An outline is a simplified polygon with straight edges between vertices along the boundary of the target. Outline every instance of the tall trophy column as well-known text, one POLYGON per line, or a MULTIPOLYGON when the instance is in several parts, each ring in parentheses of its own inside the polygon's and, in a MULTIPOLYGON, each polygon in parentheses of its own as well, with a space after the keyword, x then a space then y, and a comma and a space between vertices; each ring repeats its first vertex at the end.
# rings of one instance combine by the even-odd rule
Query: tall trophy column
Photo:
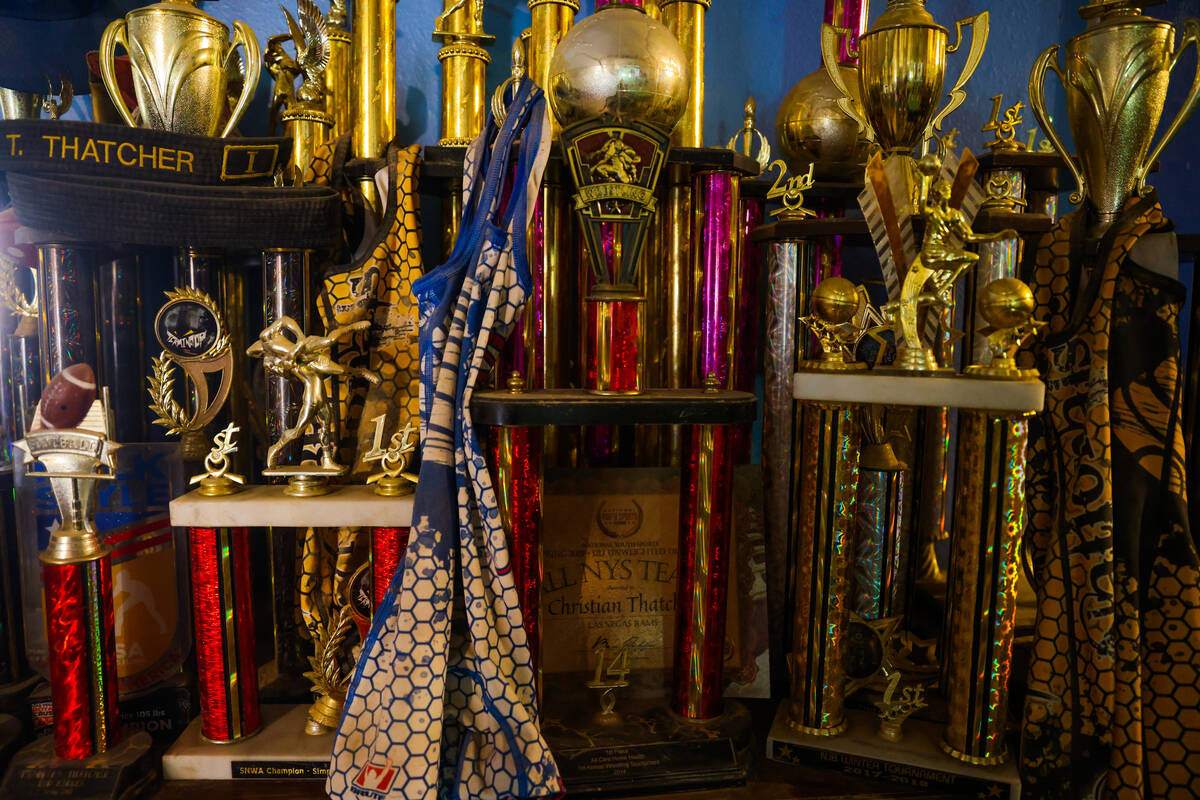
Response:
MULTIPOLYGON (((796 478, 799 514, 796 547, 795 612, 789 664, 791 675, 789 722, 794 731, 816 736, 834 736, 845 731, 843 648, 848 618, 850 585, 849 577, 858 490, 860 435, 855 406, 847 404, 807 402, 802 417, 803 462, 796 478)), ((821 358, 799 361, 799 372, 838 373, 864 370, 866 365, 853 359, 852 342, 843 327, 855 315, 860 301, 855 286, 843 278, 830 278, 817 285, 812 298, 812 313, 800 319, 821 345, 821 358)))
POLYGON ((683 117, 673 135, 672 144, 685 147, 703 147, 704 127, 705 30, 706 16, 712 0, 660 0, 659 5, 662 22, 676 37, 685 51, 688 71, 689 91, 688 103, 683 117))
MULTIPOLYGON (((672 710, 687 719, 709 719, 720 715, 725 638, 725 594, 728 583, 734 429, 728 426, 697 426, 684 430, 680 512, 679 577, 677 587, 675 657, 672 688, 672 710)), ((711 391, 731 388, 734 372, 741 247, 740 206, 740 176, 730 170, 699 173, 694 179, 692 193, 696 208, 692 235, 694 272, 698 281, 693 320, 693 339, 696 349, 693 365, 693 383, 711 391)))
MULTIPOLYGON (((949 613, 944 671, 949 715, 941 747, 950 755, 971 764, 994 765, 1006 760, 1008 689, 1016 614, 1020 538, 1025 528, 1025 471, 1028 430, 1027 412, 964 411, 962 416, 948 592, 949 613)), ((1037 371, 1018 369, 1013 358, 1018 347, 1041 326, 1031 321, 1035 298, 1027 285, 1012 277, 991 281, 982 293, 979 310, 992 331, 986 338, 990 363, 968 367, 966 376, 1036 383, 1037 371)))

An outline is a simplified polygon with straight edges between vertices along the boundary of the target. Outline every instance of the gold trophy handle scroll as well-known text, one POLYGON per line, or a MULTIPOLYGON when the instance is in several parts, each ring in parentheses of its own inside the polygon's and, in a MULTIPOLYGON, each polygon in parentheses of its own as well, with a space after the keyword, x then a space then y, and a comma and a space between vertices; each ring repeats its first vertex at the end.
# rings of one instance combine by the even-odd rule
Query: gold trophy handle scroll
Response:
POLYGON ((1077 183, 1078 190, 1070 195, 1069 202, 1079 207, 1087 196, 1088 189, 1086 180, 1079 165, 1067 150, 1059 134, 1053 124, 1045 102, 1045 84, 1047 71, 1053 71, 1066 86, 1066 78, 1058 63, 1059 45, 1052 45, 1043 52, 1035 62, 1030 78, 1028 90, 1030 105, 1036 119, 1057 153, 1061 156, 1075 178, 1077 183))
POLYGON ((132 112, 126 104, 118 83, 115 70, 116 46, 119 44, 128 51, 126 36, 126 24, 124 19, 118 19, 111 22, 106 28, 101 38, 98 57, 102 80, 115 108, 128 126, 137 128, 137 123, 132 112))
MULTIPOLYGON (((1181 127, 1190 117, 1200 102, 1200 61, 1198 60, 1197 71, 1187 97, 1181 109, 1161 138, 1138 169, 1135 185, 1138 194, 1143 195, 1146 191, 1146 177, 1151 167, 1181 127)), ((1195 45, 1200 59, 1200 20, 1193 18, 1183 21, 1184 34, 1178 49, 1172 54, 1168 71, 1172 74, 1181 57, 1189 45, 1195 45)))
POLYGON ((260 75, 262 63, 262 52, 259 48, 257 40, 251 29, 244 21, 233 21, 233 38, 226 56, 226 62, 231 57, 238 44, 242 45, 245 56, 245 76, 241 93, 221 134, 222 138, 227 137, 237 125, 249 104, 256 90, 260 75))
POLYGON ((963 43, 963 27, 970 26, 972 33, 971 45, 962 72, 949 93, 949 100, 946 106, 933 120, 931 129, 940 131, 942 122, 966 100, 966 93, 962 88, 973 75, 980 63, 989 37, 990 27, 990 12, 984 11, 974 16, 956 21, 956 42, 947 48, 947 53, 956 53, 963 43))
POLYGON ((839 45, 842 37, 849 36, 851 30, 826 23, 821 28, 821 47, 823 63, 827 74, 836 88, 843 95, 838 101, 839 107, 845 114, 859 125, 860 130, 865 132, 868 140, 872 141, 876 138, 872 126, 867 122, 864 110, 845 83, 840 67, 839 45))

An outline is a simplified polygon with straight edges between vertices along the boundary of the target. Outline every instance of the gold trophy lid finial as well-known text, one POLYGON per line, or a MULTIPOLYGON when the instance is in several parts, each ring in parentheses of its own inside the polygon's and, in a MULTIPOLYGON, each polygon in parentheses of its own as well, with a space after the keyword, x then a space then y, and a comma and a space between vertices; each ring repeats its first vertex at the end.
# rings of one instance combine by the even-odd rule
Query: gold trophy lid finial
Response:
POLYGON ((765 136, 756 128, 756 116, 757 104, 754 96, 749 96, 744 107, 744 121, 742 129, 733 136, 726 145, 727 149, 731 149, 754 159, 759 164, 760 170, 766 170, 771 161, 772 150, 769 143, 765 136), (756 143, 759 147, 755 154, 756 143))

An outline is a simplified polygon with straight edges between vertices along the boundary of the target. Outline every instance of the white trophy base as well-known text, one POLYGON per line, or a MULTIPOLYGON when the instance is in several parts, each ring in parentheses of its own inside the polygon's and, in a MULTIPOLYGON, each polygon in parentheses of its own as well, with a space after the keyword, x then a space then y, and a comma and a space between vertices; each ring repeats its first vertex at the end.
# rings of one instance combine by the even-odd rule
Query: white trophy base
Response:
POLYGON ((358 485, 337 486, 333 492, 319 497, 297 498, 284 494, 285 485, 250 485, 238 493, 210 498, 194 491, 170 501, 171 525, 190 527, 409 527, 412 518, 413 496, 389 497, 376 494, 373 487, 358 485))
POLYGON ((941 749, 941 725, 911 718, 903 724, 903 738, 894 744, 877 736, 878 717, 866 710, 847 710, 848 730, 840 736, 821 737, 802 734, 790 728, 786 704, 779 708, 767 739, 767 756, 772 760, 811 767, 826 768, 860 777, 897 783, 924 789, 945 790, 966 796, 1003 800, 1020 800, 1020 781, 1012 754, 1004 764, 992 767, 970 765, 949 756, 941 749))
POLYGON ((254 736, 229 744, 214 744, 201 738, 201 720, 194 719, 163 756, 162 767, 164 780, 324 780, 327 774, 334 742, 334 733, 316 736, 306 734, 304 730, 309 705, 263 705, 262 712, 264 726, 254 736))
POLYGON ((1012 380, 978 377, 955 376, 944 373, 902 374, 873 371, 843 372, 804 371, 794 374, 793 397, 798 400, 853 404, 879 404, 924 407, 949 407, 1006 412, 1040 412, 1044 407, 1045 385, 1039 380, 1012 380))

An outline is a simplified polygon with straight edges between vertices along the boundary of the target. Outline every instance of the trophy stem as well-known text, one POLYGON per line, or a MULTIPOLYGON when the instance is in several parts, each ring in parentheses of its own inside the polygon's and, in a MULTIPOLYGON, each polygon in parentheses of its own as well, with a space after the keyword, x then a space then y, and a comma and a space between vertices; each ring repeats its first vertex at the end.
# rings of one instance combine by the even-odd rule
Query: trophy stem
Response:
POLYGON ((961 445, 954 518, 955 523, 948 591, 949 616, 944 683, 949 715, 941 747, 950 755, 971 764, 992 765, 1004 762, 1008 705, 1008 683, 1016 608, 1019 539, 1025 525, 1025 454, 1029 425, 1024 417, 1000 418, 979 412, 963 412, 960 434, 961 445))
POLYGON ((645 299, 634 294, 618 293, 601 294, 606 287, 597 287, 593 295, 585 299, 586 311, 587 389, 596 395, 632 395, 641 393, 643 365, 643 355, 640 347, 645 303, 645 299))
POLYGON ((372 582, 372 613, 380 607, 395 574, 404 560, 411 530, 406 527, 375 527, 370 530, 370 559, 372 582))
POLYGON ((108 552, 100 556, 69 563, 44 563, 42 569, 47 639, 50 654, 51 693, 54 716, 55 754, 62 759, 87 759, 105 752, 117 744, 121 737, 117 700, 116 648, 113 612, 111 562, 108 552))
POLYGON ((689 83, 689 97, 685 113, 672 135, 672 145, 687 147, 703 147, 706 12, 711 5, 711 0, 661 0, 659 4, 662 23, 675 35, 685 52, 687 59, 689 83))
POLYGON ((908 501, 905 483, 905 465, 897 460, 889 443, 865 445, 862 449, 857 497, 856 544, 852 610, 867 621, 903 616, 907 597, 906 586, 909 556, 909 544, 905 528, 908 511, 905 505, 908 501))
POLYGON ((215 743, 229 743, 255 735, 262 725, 258 694, 258 681, 254 644, 254 629, 248 528, 189 528, 189 543, 194 629, 201 714, 201 733, 206 740, 215 743))
POLYGON ((680 533, 675 625, 675 651, 671 691, 671 710, 685 719, 697 721, 712 719, 720 715, 722 709, 723 673, 732 505, 732 426, 701 425, 685 428, 683 468, 680 489, 680 533))
POLYGON ((846 729, 844 706, 845 676, 842 651, 846 628, 849 593, 849 573, 858 489, 860 435, 854 408, 810 403, 803 406, 803 465, 797 477, 800 509, 797 535, 794 627, 789 660, 791 679, 789 725, 798 732, 816 736, 836 736, 846 729))

